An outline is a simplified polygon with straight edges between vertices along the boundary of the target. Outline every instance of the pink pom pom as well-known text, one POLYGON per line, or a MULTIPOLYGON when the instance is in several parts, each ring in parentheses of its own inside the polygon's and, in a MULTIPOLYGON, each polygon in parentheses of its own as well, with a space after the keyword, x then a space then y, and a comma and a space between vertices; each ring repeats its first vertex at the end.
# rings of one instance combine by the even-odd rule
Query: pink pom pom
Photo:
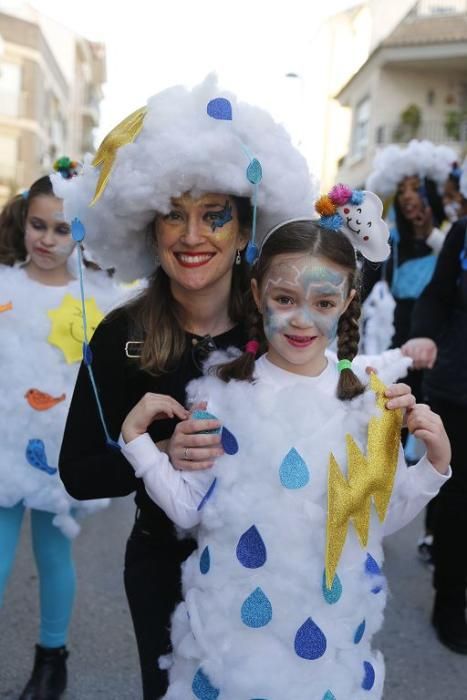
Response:
POLYGON ((338 184, 333 187, 329 193, 330 198, 337 206, 341 206, 348 202, 352 194, 352 189, 348 186, 344 184, 338 184))

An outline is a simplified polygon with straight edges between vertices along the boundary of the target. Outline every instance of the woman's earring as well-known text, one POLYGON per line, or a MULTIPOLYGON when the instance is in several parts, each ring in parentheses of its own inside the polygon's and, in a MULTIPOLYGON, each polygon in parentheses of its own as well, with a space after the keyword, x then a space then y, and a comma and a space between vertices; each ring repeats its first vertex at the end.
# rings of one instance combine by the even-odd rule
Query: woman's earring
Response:
POLYGON ((235 264, 240 266, 241 262, 240 250, 237 250, 237 256, 236 254, 235 264))

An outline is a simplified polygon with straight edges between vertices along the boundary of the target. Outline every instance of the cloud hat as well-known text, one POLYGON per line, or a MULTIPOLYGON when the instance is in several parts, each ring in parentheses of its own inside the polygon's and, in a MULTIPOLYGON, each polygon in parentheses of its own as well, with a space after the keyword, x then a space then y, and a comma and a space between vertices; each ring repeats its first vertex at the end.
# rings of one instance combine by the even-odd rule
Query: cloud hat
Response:
POLYGON ((145 234, 156 213, 169 213, 172 198, 189 192, 196 196, 204 192, 214 192, 246 197, 253 201, 257 187, 257 240, 259 245, 268 230, 277 223, 291 217, 312 217, 316 186, 304 158, 292 144, 288 133, 264 110, 237 100, 235 96, 220 90, 215 75, 210 75, 201 84, 190 90, 180 86, 172 87, 150 98, 146 107, 130 115, 107 136, 94 159, 86 158, 81 175, 67 182, 59 176, 51 176, 56 196, 64 200, 65 218, 70 222, 77 216, 86 228, 86 247, 102 267, 115 267, 117 278, 127 281, 150 274, 154 268, 154 256, 145 234), (261 163, 262 179, 259 185, 254 185, 245 175, 253 157, 261 163), (224 114, 214 116, 208 113, 208 103, 223 101, 231 107, 231 120, 224 114))

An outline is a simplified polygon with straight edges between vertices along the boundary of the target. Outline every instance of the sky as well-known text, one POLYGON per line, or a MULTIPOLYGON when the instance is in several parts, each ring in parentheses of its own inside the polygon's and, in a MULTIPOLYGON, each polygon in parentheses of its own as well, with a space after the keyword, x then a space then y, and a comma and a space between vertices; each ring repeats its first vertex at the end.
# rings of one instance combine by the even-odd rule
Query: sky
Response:
POLYGON ((179 83, 190 85, 200 82, 207 73, 215 70, 222 86, 236 93, 242 98, 266 108, 287 125, 297 124, 296 115, 305 87, 301 75, 306 57, 307 45, 325 17, 357 4, 357 0, 235 0, 196 0, 131 0, 108 2, 96 0, 29 0, 35 8, 90 39, 105 42, 107 57, 107 83, 104 88, 104 99, 101 105, 101 123, 97 140, 129 113, 144 104, 149 96, 168 86, 179 83), (298 77, 285 77, 291 72, 298 77))

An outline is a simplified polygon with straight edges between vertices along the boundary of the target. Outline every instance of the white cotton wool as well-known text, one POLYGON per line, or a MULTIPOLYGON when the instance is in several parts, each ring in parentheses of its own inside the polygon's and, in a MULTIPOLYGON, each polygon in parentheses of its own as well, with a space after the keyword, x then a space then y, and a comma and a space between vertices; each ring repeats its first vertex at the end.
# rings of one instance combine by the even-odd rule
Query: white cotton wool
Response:
MULTIPOLYGON (((260 379, 256 385, 233 381, 227 384, 208 376, 189 385, 190 398, 208 400, 208 408, 238 440, 239 453, 222 457, 212 469, 218 483, 203 509, 198 534, 198 549, 183 566, 183 589, 185 600, 177 609, 171 622, 174 651, 170 663, 170 686, 164 700, 185 700, 190 697, 216 697, 220 700, 263 698, 270 700, 303 700, 304 695, 321 700, 329 690, 336 698, 377 700, 382 696, 384 665, 381 655, 371 649, 371 638, 382 624, 386 593, 383 575, 369 575, 366 566, 368 553, 382 566, 382 526, 373 512, 368 545, 362 549, 352 524, 337 570, 342 588, 338 601, 330 603, 323 594, 327 501, 327 471, 331 449, 344 473, 346 469, 345 434, 350 432, 364 451, 366 447, 368 419, 378 413, 371 391, 351 402, 341 402, 334 396, 339 374, 330 354, 327 382, 309 390, 303 377, 281 389, 260 379), (312 660, 299 657, 294 648, 297 631, 311 619, 326 638, 326 651, 312 660), (254 569, 241 564, 236 552, 239 541, 254 525, 266 549, 266 560, 254 569), (280 464, 293 447, 308 467, 309 480, 302 488, 285 487, 280 476, 280 464), (259 589, 268 599, 272 612, 267 623, 257 627, 242 620, 242 606, 259 589), (209 683, 213 690, 192 692, 192 684, 202 670, 201 683, 209 683), (363 622, 365 628, 360 640, 357 633, 363 622), (370 688, 363 688, 366 673, 370 688)), ((264 613, 264 598, 263 603, 253 607, 253 615, 264 613)))
MULTIPOLYGON (((72 327, 79 332, 81 321, 78 309, 80 296, 79 284, 76 280, 59 287, 40 284, 30 279, 23 268, 2 266, 0 268, 0 304, 7 304, 8 308, 0 316, 2 339, 0 346, 0 365, 2 369, 0 380, 2 411, 4 418, 0 424, 0 507, 11 507, 20 502, 32 508, 55 513, 54 523, 67 537, 74 537, 80 529, 75 517, 105 507, 109 500, 76 501, 68 495, 58 475, 57 468, 62 435, 80 361, 66 362, 63 350, 47 341, 54 325, 49 313, 62 309, 64 326, 73 335, 72 327), (42 469, 32 465, 27 457, 26 451, 31 440, 42 440, 44 454, 38 453, 41 458, 42 469), (68 310, 61 305, 67 294, 77 300, 77 307, 68 310), (35 390, 35 400, 31 398, 30 390, 35 390)), ((104 273, 90 272, 85 275, 86 299, 93 298, 104 315, 126 294, 117 288, 104 273)), ((77 350, 81 352, 82 335, 75 339, 77 350)))
POLYGON ((234 95, 218 88, 216 76, 210 75, 201 84, 190 90, 180 86, 170 88, 150 98, 142 130, 133 142, 119 148, 109 181, 100 199, 91 207, 100 170, 92 166, 90 156, 86 159, 81 174, 69 181, 51 174, 55 194, 64 200, 64 211, 68 222, 77 216, 86 226, 86 245, 102 267, 115 267, 117 276, 126 281, 148 275, 154 268, 154 254, 148 245, 145 233, 157 213, 168 213, 171 198, 189 192, 196 195, 206 192, 223 193, 253 198, 254 186, 247 180, 246 173, 250 158, 245 149, 261 162, 263 178, 258 188, 258 240, 274 225, 293 216, 313 217, 313 206, 317 191, 304 157, 294 148, 286 131, 264 110, 237 100, 234 95), (207 115, 207 103, 218 97, 228 98, 232 105, 232 120, 217 120, 207 115))

